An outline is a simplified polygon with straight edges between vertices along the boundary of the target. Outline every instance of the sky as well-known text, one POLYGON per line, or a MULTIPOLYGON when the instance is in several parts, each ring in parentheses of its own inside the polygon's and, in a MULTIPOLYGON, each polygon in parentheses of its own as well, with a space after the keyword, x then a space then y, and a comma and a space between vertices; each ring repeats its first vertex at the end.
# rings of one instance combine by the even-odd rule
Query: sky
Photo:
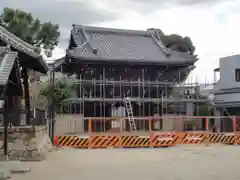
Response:
POLYGON ((213 69, 219 66, 219 58, 240 53, 240 49, 239 45, 240 40, 238 24, 240 17, 240 0, 86 0, 44 0, 40 1, 36 0, 1 0, 2 7, 18 8, 30 12, 36 17, 43 21, 49 21, 60 25, 61 34, 59 46, 54 50, 52 59, 59 58, 64 55, 69 39, 72 24, 78 24, 118 28, 128 29, 145 30, 148 28, 159 28, 166 34, 176 33, 184 36, 188 36, 192 39, 193 43, 196 47, 196 53, 200 59, 196 64, 196 69, 193 71, 188 79, 189 82, 196 81, 203 83, 209 83, 213 81, 213 69))

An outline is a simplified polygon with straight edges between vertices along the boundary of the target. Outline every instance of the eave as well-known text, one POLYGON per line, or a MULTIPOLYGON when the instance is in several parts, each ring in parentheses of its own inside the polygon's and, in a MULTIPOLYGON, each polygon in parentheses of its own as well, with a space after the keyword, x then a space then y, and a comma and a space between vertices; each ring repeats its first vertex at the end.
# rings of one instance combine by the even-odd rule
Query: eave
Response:
POLYGON ((168 66, 168 65, 175 66, 187 66, 192 65, 196 62, 188 61, 184 61, 186 62, 180 61, 157 61, 142 59, 143 60, 135 59, 116 59, 106 58, 102 59, 98 57, 94 58, 95 57, 82 57, 76 56, 70 52, 68 53, 67 54, 68 58, 67 59, 66 64, 76 63, 80 63, 97 64, 109 64, 109 63, 118 65, 119 64, 126 64, 126 63, 130 65, 149 65, 168 66))
MULTIPOLYGON (((37 48, 29 44, 16 36, 1 26, 0 27, 0 40, 4 42, 6 45, 10 45, 12 49, 24 54, 30 57, 31 61, 26 62, 26 60, 23 62, 22 62, 25 66, 29 68, 40 72, 46 74, 48 70, 47 64, 45 62, 40 54, 36 52, 37 50, 37 48), (36 64, 35 66, 31 65, 31 63, 35 63, 36 64)), ((20 62, 23 60, 19 59, 20 62)))

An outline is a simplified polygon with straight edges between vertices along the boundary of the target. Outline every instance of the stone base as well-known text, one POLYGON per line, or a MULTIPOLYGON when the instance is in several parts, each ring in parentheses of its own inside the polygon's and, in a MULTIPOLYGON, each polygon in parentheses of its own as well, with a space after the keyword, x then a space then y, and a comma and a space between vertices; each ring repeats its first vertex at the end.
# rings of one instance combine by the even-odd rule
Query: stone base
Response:
MULTIPOLYGON (((35 127, 34 131, 32 127, 33 126, 23 126, 19 127, 9 128, 8 139, 9 159, 19 159, 23 158, 27 159, 28 158, 32 159, 40 157, 45 156, 47 152, 51 151, 52 147, 52 144, 50 139, 48 135, 47 128, 46 126, 41 126, 35 127)), ((1 127, 0 130, 0 145, 1 149, 3 149, 3 138, 4 140, 3 131, 3 127, 1 127)), ((3 150, 0 151, 2 152, 3 154, 3 150)))
POLYGON ((0 163, 0 180, 5 179, 7 179, 11 178, 11 174, 22 173, 20 174, 25 173, 32 171, 31 170, 31 169, 25 165, 26 164, 19 161, 3 161, 1 162, 0 163))
POLYGON ((31 162, 29 161, 33 162, 36 162, 41 161, 46 159, 46 156, 44 155, 38 155, 40 156, 30 157, 20 157, 19 160, 23 162, 31 162))
POLYGON ((11 178, 11 173, 9 168, 7 168, 9 167, 5 165, 7 164, 0 162, 0 180, 3 180, 11 178))

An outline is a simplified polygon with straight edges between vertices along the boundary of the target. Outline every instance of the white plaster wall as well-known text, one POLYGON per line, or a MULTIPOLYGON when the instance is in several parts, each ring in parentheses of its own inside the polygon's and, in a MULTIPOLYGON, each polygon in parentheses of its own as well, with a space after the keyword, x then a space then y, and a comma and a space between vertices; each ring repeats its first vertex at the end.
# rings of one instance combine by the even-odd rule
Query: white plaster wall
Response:
POLYGON ((112 107, 112 111, 111 114, 112 116, 116 116, 125 117, 126 115, 125 107, 119 106, 121 107, 115 108, 117 107, 112 107))
POLYGON ((58 115, 57 117, 56 115, 55 134, 58 135, 62 135, 70 133, 84 133, 84 120, 83 115, 58 115))
POLYGON ((174 126, 174 119, 172 117, 174 116, 171 114, 166 114, 163 118, 163 123, 162 130, 165 131, 169 131, 173 130, 174 126))
POLYGON ((240 82, 236 82, 235 75, 235 69, 240 69, 240 55, 235 55, 233 56, 225 57, 220 59, 220 78, 218 82, 218 87, 221 89, 236 88, 240 88, 240 82))

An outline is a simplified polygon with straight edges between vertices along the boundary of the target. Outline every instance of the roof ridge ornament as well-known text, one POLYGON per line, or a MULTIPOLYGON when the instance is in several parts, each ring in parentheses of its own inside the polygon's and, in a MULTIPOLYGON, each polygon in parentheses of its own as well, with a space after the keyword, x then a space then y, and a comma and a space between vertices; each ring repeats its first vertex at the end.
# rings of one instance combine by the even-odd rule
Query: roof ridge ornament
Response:
POLYGON ((11 51, 11 47, 10 44, 6 44, 8 45, 5 47, 5 52, 7 53, 11 51))
POLYGON ((93 53, 96 54, 98 53, 98 49, 97 48, 93 48, 93 53))
POLYGON ((38 54, 40 54, 41 53, 41 49, 37 47, 34 47, 34 52, 38 54))
POLYGON ((97 54, 98 52, 98 48, 95 47, 90 40, 86 32, 84 27, 82 25, 81 29, 83 37, 85 40, 86 44, 88 44, 92 51, 92 53, 97 54))
POLYGON ((88 45, 88 46, 91 50, 93 54, 97 54, 98 52, 98 48, 94 47, 92 43, 91 43, 89 38, 85 30, 84 26, 77 25, 73 24, 72 26, 73 26, 72 34, 74 39, 75 39, 77 46, 72 50, 76 49, 80 49, 87 45, 88 45))

